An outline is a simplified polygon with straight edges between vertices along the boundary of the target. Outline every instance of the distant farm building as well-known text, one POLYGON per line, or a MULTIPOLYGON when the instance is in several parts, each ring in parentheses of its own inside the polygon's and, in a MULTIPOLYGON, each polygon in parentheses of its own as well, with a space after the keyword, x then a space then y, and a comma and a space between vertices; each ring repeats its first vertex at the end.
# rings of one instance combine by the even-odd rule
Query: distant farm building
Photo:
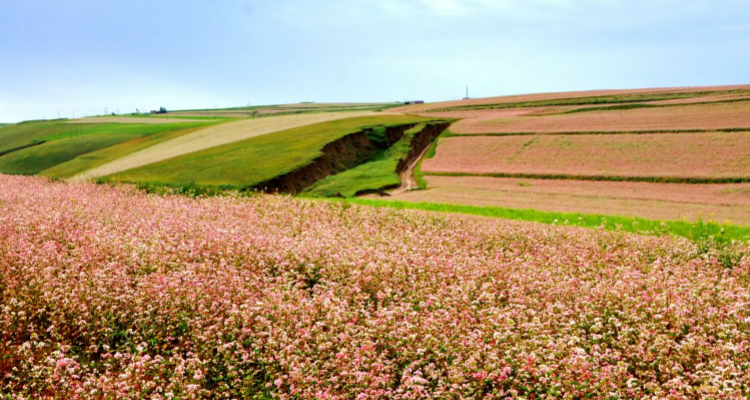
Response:
POLYGON ((403 103, 406 105, 422 104, 426 103, 424 101, 420 100, 417 100, 413 101, 407 101, 403 103))
POLYGON ((152 110, 151 109, 150 114, 164 114, 168 113, 167 109, 164 107, 159 107, 161 108, 157 111, 158 110, 152 110))

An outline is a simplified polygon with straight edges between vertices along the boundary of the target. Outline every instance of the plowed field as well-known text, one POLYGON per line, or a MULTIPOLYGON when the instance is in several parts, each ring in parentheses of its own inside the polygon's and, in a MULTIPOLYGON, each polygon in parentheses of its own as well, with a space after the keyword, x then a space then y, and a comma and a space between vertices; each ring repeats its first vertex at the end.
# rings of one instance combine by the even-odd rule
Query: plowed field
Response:
MULTIPOLYGON (((602 111, 559 115, 508 117, 509 110, 470 111, 469 118, 458 122, 450 129, 454 133, 479 134, 484 133, 533 132, 555 132, 600 131, 607 132, 653 130, 750 128, 750 103, 730 103, 695 105, 688 105, 680 107, 646 108, 627 110, 602 111)), ((457 117, 458 113, 450 113, 457 117)))
POLYGON ((722 133, 614 135, 554 135, 495 137, 453 137, 440 140, 435 158, 425 160, 421 169, 426 172, 537 174, 587 176, 713 178, 750 177, 750 132, 745 132, 722 133))
POLYGON ((548 211, 630 216, 662 220, 681 220, 685 218, 693 222, 699 218, 721 222, 728 220, 737 224, 750 225, 750 184, 731 184, 709 185, 649 183, 645 182, 605 182, 476 177, 427 176, 429 190, 407 192, 392 199, 404 201, 490 206, 548 211))

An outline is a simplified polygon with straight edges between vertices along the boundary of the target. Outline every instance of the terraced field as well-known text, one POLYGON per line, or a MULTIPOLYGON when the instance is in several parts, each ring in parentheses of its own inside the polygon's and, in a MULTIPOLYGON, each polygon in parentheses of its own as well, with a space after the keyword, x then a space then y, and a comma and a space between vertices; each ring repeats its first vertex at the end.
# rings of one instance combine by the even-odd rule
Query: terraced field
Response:
POLYGON ((688 220, 694 222, 701 218, 718 222, 750 225, 750 184, 682 184, 639 182, 619 182, 478 177, 425 176, 429 189, 408 192, 396 197, 399 201, 426 202, 558 212, 625 216, 661 220, 688 220))
POLYGON ((546 211, 619 215, 669 220, 699 218, 750 224, 747 210, 750 196, 746 183, 750 177, 750 86, 713 87, 555 93, 457 101, 405 107, 397 111, 459 119, 421 164, 420 175, 427 190, 405 193, 386 199, 423 203, 438 203, 546 211))
POLYGON ((543 175, 577 177, 641 178, 645 180, 653 178, 701 178, 705 179, 722 178, 741 178, 750 180, 750 132, 716 132, 712 133, 587 135, 549 135, 494 137, 448 137, 440 140, 435 157, 424 162, 421 169, 427 173, 499 174, 543 175))
MULTIPOLYGON (((689 105, 678 107, 641 108, 626 110, 599 111, 556 115, 530 116, 523 115, 539 110, 519 111, 514 115, 505 110, 471 111, 467 118, 455 124, 450 131, 457 134, 529 133, 590 132, 623 132, 661 130, 702 130, 739 128, 750 129, 750 102, 689 105)), ((450 112, 451 117, 460 117, 460 112, 450 112)), ((447 116, 441 112, 440 116, 447 116)))

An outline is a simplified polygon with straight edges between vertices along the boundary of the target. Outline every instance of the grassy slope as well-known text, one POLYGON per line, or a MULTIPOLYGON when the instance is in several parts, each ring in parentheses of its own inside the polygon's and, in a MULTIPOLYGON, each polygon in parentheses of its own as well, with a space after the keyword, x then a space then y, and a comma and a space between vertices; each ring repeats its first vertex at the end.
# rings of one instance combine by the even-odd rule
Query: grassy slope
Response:
POLYGON ((422 124, 406 132, 403 138, 389 149, 378 159, 338 174, 330 176, 307 189, 303 194, 315 197, 330 197, 340 195, 347 197, 355 196, 359 192, 370 190, 376 190, 401 185, 401 180, 396 170, 399 161, 407 156, 411 148, 411 142, 415 134, 424 129, 425 125, 422 124))
POLYGON ((330 142, 351 133, 357 132, 368 126, 385 125, 396 125, 426 121, 431 119, 422 117, 395 115, 353 118, 322 123, 256 137, 242 141, 221 146, 167 160, 106 177, 102 180, 148 183, 160 185, 177 186, 189 185, 194 183, 202 186, 245 187, 254 185, 291 171, 308 164, 320 154, 320 149, 330 142))
POLYGON ((0 153, 15 148, 33 143, 42 140, 46 137, 60 133, 66 133, 71 131, 71 125, 61 122, 28 122, 4 127, 0 135, 0 153))
POLYGON ((19 144, 23 144, 42 140, 48 142, 41 145, 13 152, 0 157, 0 173, 19 174, 37 174, 88 153, 96 151, 128 141, 160 133, 205 125, 200 123, 192 124, 95 124, 75 127, 62 122, 48 123, 44 122, 19 125, 22 129, 13 129, 11 135, 6 136, 5 128, 0 136, 4 139, 0 144, 6 147, 13 147, 19 144), (71 134, 76 128, 78 132, 75 136, 71 134))
POLYGON ((60 178, 69 178, 86 171, 100 166, 125 156, 136 152, 165 141, 169 140, 203 129, 209 125, 191 124, 192 127, 188 128, 161 132, 142 137, 137 138, 102 149, 81 155, 69 161, 57 165, 49 169, 43 171, 41 175, 60 178))

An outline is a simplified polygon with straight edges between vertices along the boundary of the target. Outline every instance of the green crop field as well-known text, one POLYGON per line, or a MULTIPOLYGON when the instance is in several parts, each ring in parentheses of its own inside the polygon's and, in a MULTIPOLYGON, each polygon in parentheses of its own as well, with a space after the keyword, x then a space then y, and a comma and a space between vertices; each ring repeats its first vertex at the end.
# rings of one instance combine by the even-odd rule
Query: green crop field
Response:
POLYGON ((72 126, 69 124, 59 122, 28 122, 5 126, 0 134, 0 154, 10 151, 14 149, 41 141, 46 137, 62 133, 67 133, 71 132, 72 126))
MULTIPOLYGON (((54 122, 34 122, 20 124, 5 128, 0 135, 0 167, 0 173, 13 174, 38 174, 84 155, 134 140, 140 140, 154 135, 177 131, 184 131, 208 125, 204 123, 172 124, 102 124, 76 125, 58 121, 54 122)), ((69 167, 70 171, 86 167, 83 165, 69 167)), ((51 176, 66 176, 68 175, 52 173, 51 176)))
MULTIPOLYGON (((56 165, 42 172, 41 175, 58 178, 69 178, 81 173, 103 165, 120 158, 152 146, 205 128, 208 125, 202 124, 188 124, 192 127, 185 128, 185 125, 174 126, 170 125, 171 130, 166 130, 146 136, 142 136, 95 151, 80 155, 68 161, 56 165)), ((150 125, 150 127, 157 126, 167 127, 163 125, 150 125)))
POLYGON ((183 186, 193 184, 211 187, 240 188, 252 186, 289 172, 306 165, 320 155, 320 151, 326 144, 349 134, 360 131, 368 127, 389 126, 426 122, 431 118, 399 115, 385 115, 379 116, 345 119, 311 125, 257 137, 189 154, 105 177, 104 181, 136 182, 172 186, 183 186))
POLYGON ((194 120, 219 121, 225 122, 242 119, 238 117, 224 116, 212 116, 190 115, 185 115, 179 114, 169 113, 167 114, 157 114, 155 115, 145 114, 127 115, 124 117, 133 118, 154 119, 175 120, 181 119, 194 120))

